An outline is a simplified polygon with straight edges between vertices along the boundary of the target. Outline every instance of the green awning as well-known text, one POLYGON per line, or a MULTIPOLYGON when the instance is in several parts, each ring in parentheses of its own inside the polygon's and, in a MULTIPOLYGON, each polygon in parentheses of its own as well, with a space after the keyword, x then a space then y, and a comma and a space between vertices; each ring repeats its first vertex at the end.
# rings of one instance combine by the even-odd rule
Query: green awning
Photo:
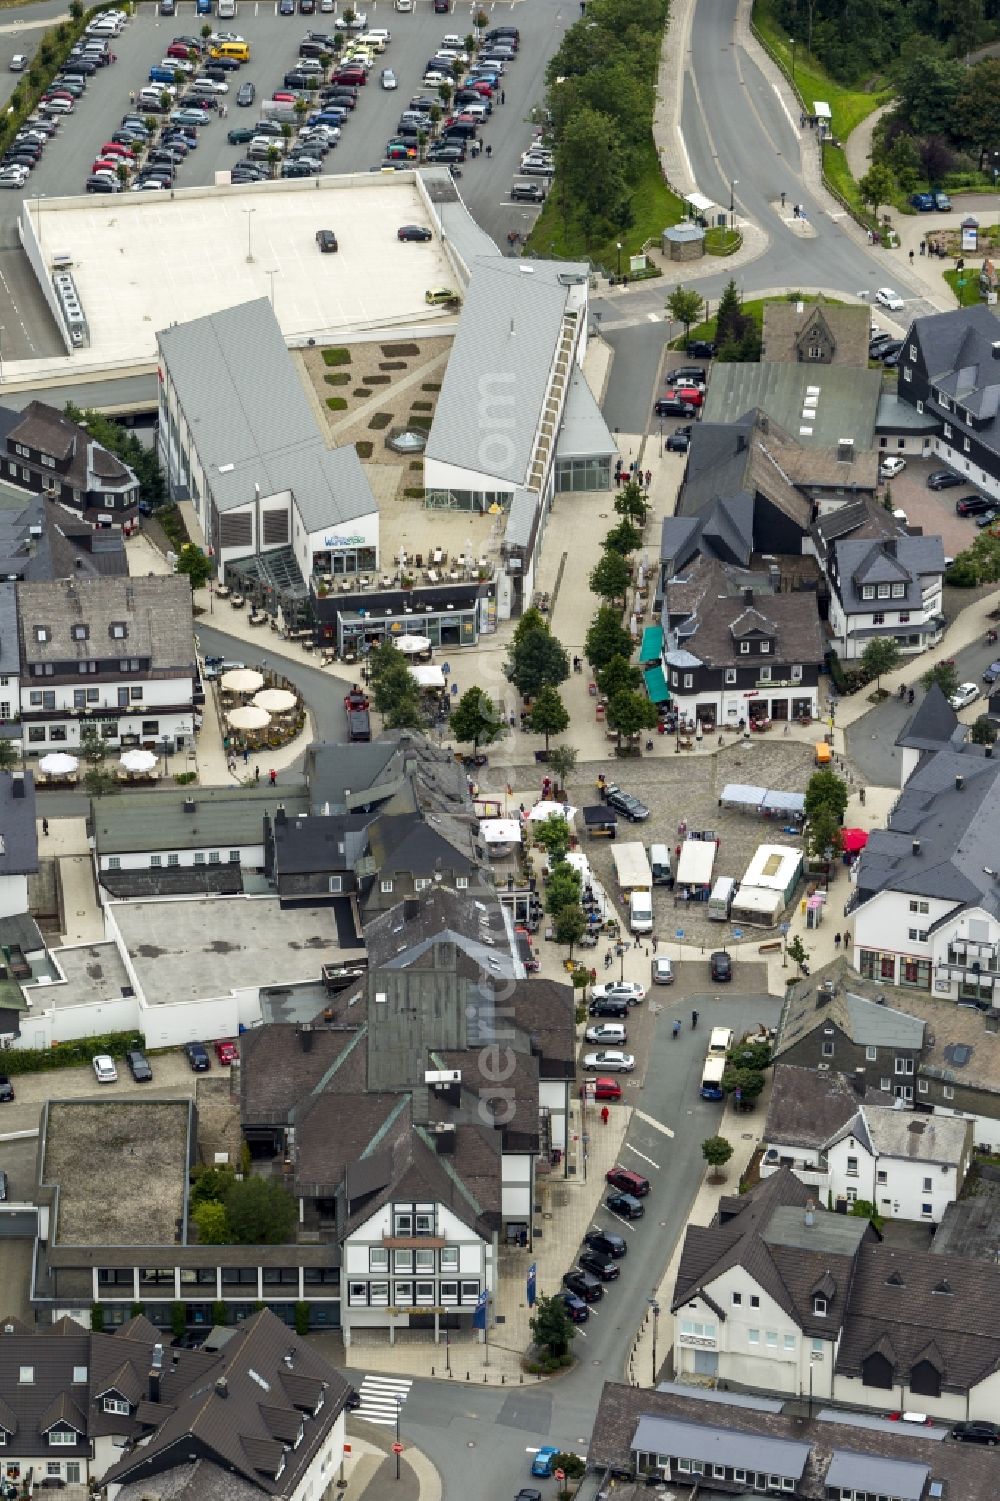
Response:
POLYGON ((671 695, 667 687, 662 667, 655 667, 645 671, 643 675, 648 696, 651 702, 657 704, 670 701, 671 695))
POLYGON ((662 626, 647 626, 643 632, 641 642, 639 659, 640 663, 653 662, 659 662, 662 656, 663 640, 662 626))

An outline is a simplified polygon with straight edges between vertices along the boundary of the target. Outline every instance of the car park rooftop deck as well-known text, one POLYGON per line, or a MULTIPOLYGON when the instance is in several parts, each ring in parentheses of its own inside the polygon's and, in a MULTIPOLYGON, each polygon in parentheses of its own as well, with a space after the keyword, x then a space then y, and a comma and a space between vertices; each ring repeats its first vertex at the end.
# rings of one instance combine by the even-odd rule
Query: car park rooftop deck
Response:
MULTIPOLYGON (((150 194, 26 199, 22 208, 22 231, 39 239, 46 268, 56 254, 72 256, 72 272, 90 332, 90 346, 72 357, 74 368, 153 363, 156 330, 272 293, 276 315, 289 344, 331 340, 350 331, 448 321, 448 311, 425 306, 427 289, 457 284, 438 236, 426 243, 399 243, 396 230, 407 222, 433 226, 420 191, 410 172, 267 183, 244 188, 226 186, 150 194), (334 228, 340 247, 336 254, 320 254, 315 235, 320 228, 334 228)), ((21 370, 8 364, 8 380, 21 370)), ((37 374, 39 361, 23 365, 37 374)))

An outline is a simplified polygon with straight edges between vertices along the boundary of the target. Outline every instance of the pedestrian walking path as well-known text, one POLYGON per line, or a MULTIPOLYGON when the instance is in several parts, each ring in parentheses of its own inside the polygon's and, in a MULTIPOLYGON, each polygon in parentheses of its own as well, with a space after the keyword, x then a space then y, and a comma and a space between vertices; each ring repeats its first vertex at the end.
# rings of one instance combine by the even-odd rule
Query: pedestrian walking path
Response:
POLYGON ((852 175, 857 181, 866 174, 871 163, 871 153, 874 131, 885 114, 895 107, 896 100, 892 100, 878 107, 855 127, 848 137, 844 145, 845 154, 852 175))

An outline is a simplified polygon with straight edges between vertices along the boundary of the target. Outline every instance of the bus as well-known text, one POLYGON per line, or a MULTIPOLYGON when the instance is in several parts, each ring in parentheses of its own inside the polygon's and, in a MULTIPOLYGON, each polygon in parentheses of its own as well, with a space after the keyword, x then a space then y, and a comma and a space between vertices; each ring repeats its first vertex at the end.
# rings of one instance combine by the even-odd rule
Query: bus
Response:
POLYGON ((724 1094, 721 1081, 726 1067, 726 1061, 725 1057, 709 1055, 706 1059, 703 1070, 700 1094, 702 1098, 716 1101, 724 1099, 724 1094))

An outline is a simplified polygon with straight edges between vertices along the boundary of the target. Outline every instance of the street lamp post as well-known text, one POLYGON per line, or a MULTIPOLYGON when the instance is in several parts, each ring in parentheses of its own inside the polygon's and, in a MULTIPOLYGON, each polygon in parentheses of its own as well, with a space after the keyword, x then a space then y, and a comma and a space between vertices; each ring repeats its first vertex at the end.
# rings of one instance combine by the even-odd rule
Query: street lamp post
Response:
POLYGON ((402 1400, 397 1396, 396 1418, 395 1423, 395 1461, 396 1473, 395 1477, 398 1482, 401 1478, 400 1467, 401 1453, 400 1425, 402 1406, 402 1400))
POLYGON ((657 1359, 657 1344, 658 1322, 660 1307, 658 1301, 654 1298, 649 1301, 653 1317, 652 1358, 652 1369, 651 1386, 655 1387, 656 1383, 657 1359))
POLYGON ((256 209, 251 207, 244 210, 247 217, 248 225, 248 240, 247 263, 253 265, 254 259, 252 248, 252 216, 256 209))
POLYGON ((735 188, 738 184, 739 179, 731 179, 730 188, 730 226, 731 232, 734 228, 734 198, 735 188))
POLYGON ((621 274, 621 256, 623 247, 621 242, 616 242, 617 262, 617 275, 620 280, 621 274))
POLYGON ((794 36, 790 38, 791 54, 791 75, 793 86, 795 82, 795 63, 796 39, 794 36))

